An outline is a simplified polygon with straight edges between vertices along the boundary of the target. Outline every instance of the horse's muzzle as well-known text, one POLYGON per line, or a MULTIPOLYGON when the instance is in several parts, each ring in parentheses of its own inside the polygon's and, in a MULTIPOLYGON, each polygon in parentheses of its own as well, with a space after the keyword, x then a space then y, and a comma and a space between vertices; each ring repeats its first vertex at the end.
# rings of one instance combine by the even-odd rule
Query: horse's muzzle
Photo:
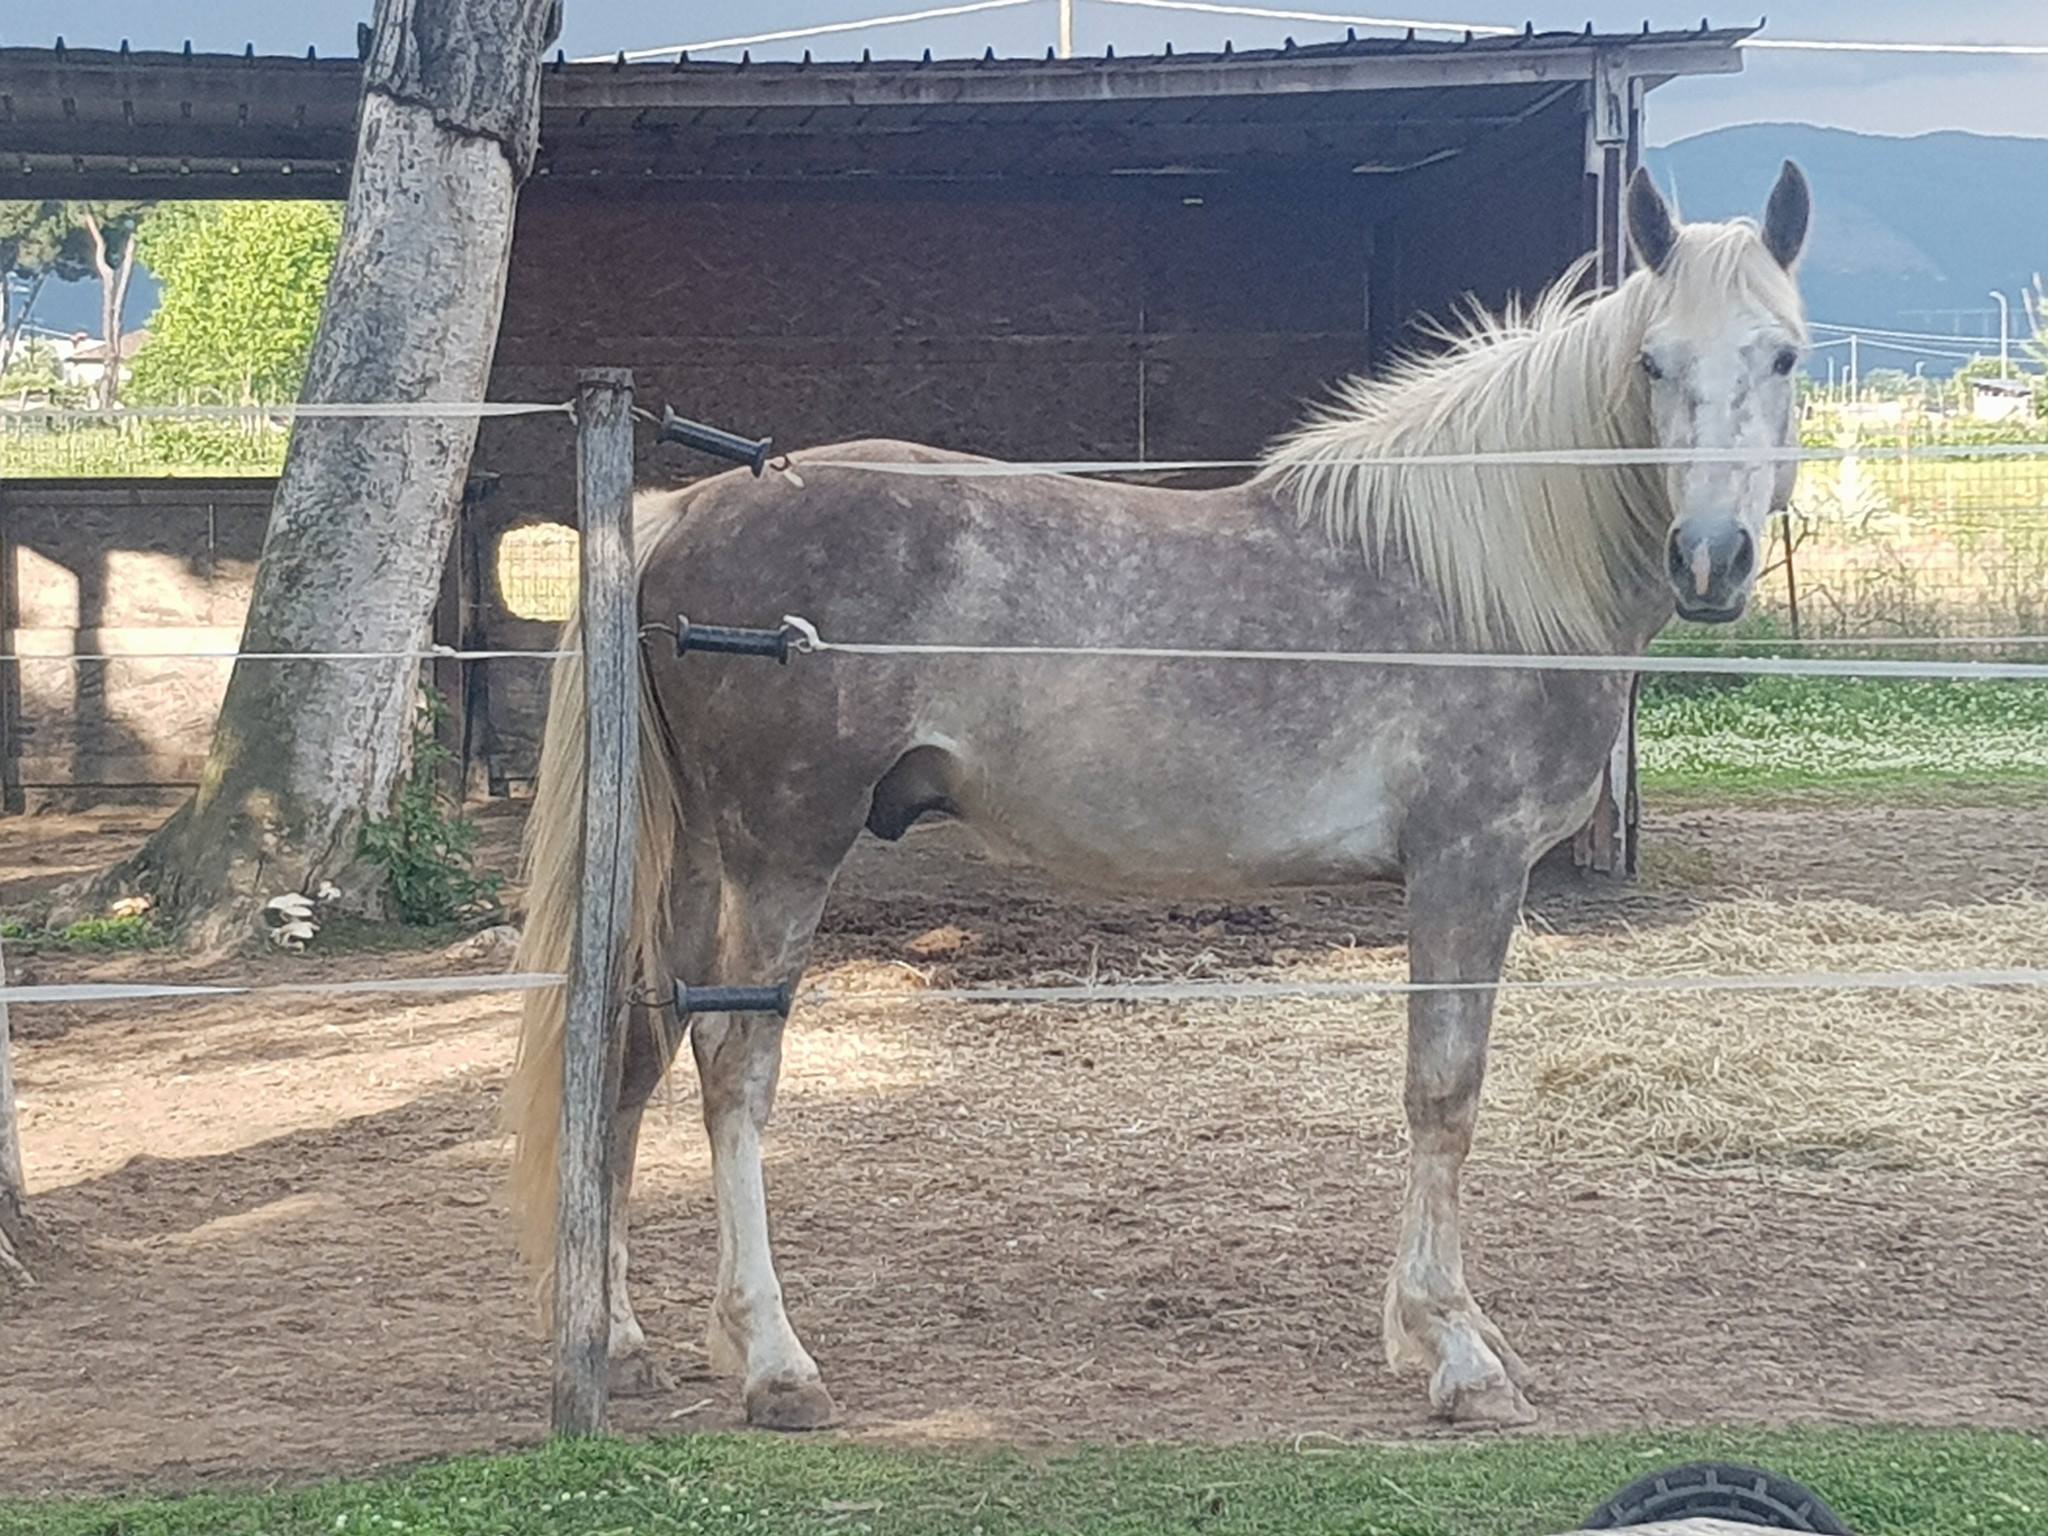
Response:
POLYGON ((1681 525, 1673 530, 1667 549, 1667 565, 1679 616, 1691 622, 1728 623, 1745 613, 1757 571, 1756 541, 1746 527, 1731 521, 1697 533, 1681 525))

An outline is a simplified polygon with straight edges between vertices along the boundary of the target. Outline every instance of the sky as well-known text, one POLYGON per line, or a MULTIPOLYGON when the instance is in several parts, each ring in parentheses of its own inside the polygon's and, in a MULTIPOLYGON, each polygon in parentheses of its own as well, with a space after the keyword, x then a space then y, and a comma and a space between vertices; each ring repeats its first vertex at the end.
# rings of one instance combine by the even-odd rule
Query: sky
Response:
MULTIPOLYGON (((2048 137, 2048 56, 2016 59, 1752 52, 1741 76, 1674 81, 1653 93, 1649 114, 1650 140, 1656 144, 1734 122, 1801 121, 1878 133, 1913 134, 1946 128, 2048 137)), ((59 33, 72 45, 175 48, 189 38, 198 50, 238 51, 249 41, 261 52, 353 53, 355 26, 374 10, 371 0, 8 0, 0 10, 0 45, 47 46, 59 33)), ((564 45, 572 56, 686 43, 932 7, 946 0, 567 0, 564 45)), ((2048 43, 2048 0, 1775 0, 1765 35, 1792 38, 2048 43)), ((817 56, 913 55, 928 46, 938 56, 1040 53, 1055 37, 1056 0, 1031 0, 1012 9, 754 48, 758 58, 812 48, 817 56)), ((1702 16, 1663 0, 1575 0, 1568 6, 1497 0, 1247 0, 1275 8, 1490 24, 1637 29, 1646 17, 1658 26, 1695 27, 1702 16)), ((1147 52, 1170 40, 1182 51, 1219 47, 1226 37, 1240 47, 1274 45, 1290 33, 1303 43, 1341 31, 1301 21, 1273 22, 1135 9, 1075 0, 1078 51, 1147 52)), ((1707 12, 1717 26, 1754 22, 1755 14, 1707 12)))

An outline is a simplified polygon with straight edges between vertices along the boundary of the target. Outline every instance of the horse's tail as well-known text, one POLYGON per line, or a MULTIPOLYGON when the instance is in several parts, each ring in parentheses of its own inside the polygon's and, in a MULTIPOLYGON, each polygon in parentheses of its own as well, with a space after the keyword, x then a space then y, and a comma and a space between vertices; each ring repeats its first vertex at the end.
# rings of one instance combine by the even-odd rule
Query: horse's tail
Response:
MULTIPOLYGON (((581 657, 569 654, 555 660, 539 776, 526 831, 526 919, 515 965, 521 972, 568 972, 581 884, 585 780, 586 707, 581 657)), ((510 1181, 510 1197, 520 1250, 545 1292, 551 1273, 556 1231, 557 1163, 567 988, 553 985, 527 992, 514 1066, 504 1095, 503 1126, 517 1137, 510 1181)), ((631 910, 622 974, 661 989, 669 982, 659 974, 680 823, 680 810, 660 716, 643 656, 639 668, 638 813, 631 910)), ((580 645, 580 622, 573 614, 563 628, 561 650, 574 652, 580 645)))

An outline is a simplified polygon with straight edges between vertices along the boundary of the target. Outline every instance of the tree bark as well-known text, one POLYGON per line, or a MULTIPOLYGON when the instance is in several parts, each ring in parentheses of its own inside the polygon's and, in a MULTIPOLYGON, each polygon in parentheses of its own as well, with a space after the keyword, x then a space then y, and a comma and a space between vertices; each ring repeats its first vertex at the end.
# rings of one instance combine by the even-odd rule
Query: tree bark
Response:
POLYGON ((121 261, 115 275, 106 323, 107 361, 101 384, 102 405, 104 409, 112 410, 118 403, 122 383, 121 374, 125 337, 125 303, 131 282, 136 258, 137 240, 132 230, 124 243, 121 261))
MULTIPOLYGON (((554 0, 380 0, 366 64, 356 159, 337 257, 301 400, 308 402, 481 402, 490 372, 509 259, 516 195, 537 149, 540 57, 558 17, 554 0)), ((363 821, 386 810, 405 755, 420 667, 412 661, 236 662, 197 793, 114 879, 154 890, 162 910, 204 944, 234 938, 265 898, 347 874, 363 821)), ((266 535, 241 646, 244 651, 405 651, 422 645, 457 517, 477 428, 475 418, 300 419, 295 425, 266 535)))
POLYGON ((81 215, 91 244, 92 262, 101 287, 101 329, 105 358, 97 392, 101 409, 112 410, 118 401, 123 318, 126 294, 132 274, 137 244, 132 228, 126 238, 118 265, 110 257, 105 226, 88 206, 81 215))

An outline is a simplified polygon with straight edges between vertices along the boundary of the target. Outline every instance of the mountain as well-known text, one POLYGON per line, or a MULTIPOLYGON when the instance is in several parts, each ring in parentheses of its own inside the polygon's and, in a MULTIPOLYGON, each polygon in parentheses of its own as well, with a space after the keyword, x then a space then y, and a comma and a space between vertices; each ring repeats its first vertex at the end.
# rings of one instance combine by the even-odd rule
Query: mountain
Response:
MULTIPOLYGON (((1963 337, 1950 350, 1997 350, 1998 318, 1993 288, 2009 296, 2015 337, 2027 330, 2019 295, 2035 273, 2048 271, 2048 139, 1985 136, 1951 131, 1901 138, 1795 124, 1753 124, 1715 130, 1648 151, 1644 158, 1663 189, 1675 192, 1684 217, 1756 216, 1783 159, 1796 160, 1814 187, 1814 224, 1800 274, 1810 313, 1818 322, 1963 337)), ((1863 367, 1912 367, 1918 356, 1902 351, 1865 351, 1863 367)), ((1927 372, 1947 372, 1955 360, 1927 355, 1927 372)))

